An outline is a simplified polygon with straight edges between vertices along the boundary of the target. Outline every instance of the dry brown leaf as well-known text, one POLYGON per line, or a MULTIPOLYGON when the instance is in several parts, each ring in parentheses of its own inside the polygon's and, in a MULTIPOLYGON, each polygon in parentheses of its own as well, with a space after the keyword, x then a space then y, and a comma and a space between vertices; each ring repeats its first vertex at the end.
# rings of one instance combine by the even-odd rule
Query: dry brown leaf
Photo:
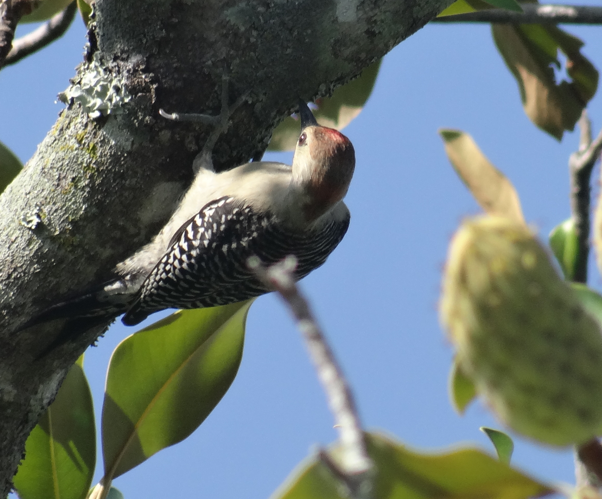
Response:
POLYGON ((470 135, 457 130, 444 129, 439 131, 445 143, 445 151, 455 170, 471 192, 483 210, 489 214, 503 216, 518 222, 525 223, 518 194, 512 184, 484 155, 470 135))
POLYGON ((525 112, 533 123, 559 140, 561 139, 565 130, 572 130, 580 116, 583 109, 596 90, 598 79, 598 72, 588 60, 579 52, 583 44, 580 40, 554 26, 530 25, 492 25, 492 33, 497 47, 518 83, 525 112), (557 57, 558 48, 567 56, 567 72, 573 81, 556 82, 553 66, 560 67, 560 63, 557 57))

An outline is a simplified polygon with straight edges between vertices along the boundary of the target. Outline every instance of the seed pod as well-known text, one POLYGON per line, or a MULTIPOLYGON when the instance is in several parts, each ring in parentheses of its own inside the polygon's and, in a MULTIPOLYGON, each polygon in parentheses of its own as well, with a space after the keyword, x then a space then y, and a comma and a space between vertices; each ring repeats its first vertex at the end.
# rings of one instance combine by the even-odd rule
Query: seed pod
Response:
POLYGON ((559 446, 583 443, 602 431, 602 336, 599 324, 582 306, 574 292, 558 274, 544 248, 528 228, 501 217, 484 216, 465 221, 451 242, 443 284, 441 307, 441 321, 457 351, 457 359, 462 369, 473 381, 478 392, 502 421, 518 433, 547 444, 559 446))

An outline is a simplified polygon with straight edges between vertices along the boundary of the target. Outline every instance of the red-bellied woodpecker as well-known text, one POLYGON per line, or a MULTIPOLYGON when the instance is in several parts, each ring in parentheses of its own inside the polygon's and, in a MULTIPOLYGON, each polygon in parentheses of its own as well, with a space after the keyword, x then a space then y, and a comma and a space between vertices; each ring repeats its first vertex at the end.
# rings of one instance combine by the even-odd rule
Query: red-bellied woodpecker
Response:
MULTIPOLYGON (((273 162, 251 162, 221 173, 212 170, 211 149, 221 130, 216 131, 195 162, 196 177, 171 219, 154 240, 116 268, 116 279, 96 291, 71 302, 74 306, 66 308, 67 302, 48 309, 46 319, 72 314, 79 315, 98 315, 103 308, 114 313, 125 312, 122 322, 127 325, 136 325, 150 314, 166 308, 201 308, 233 303, 261 295, 269 291, 247 266, 248 257, 257 256, 264 264, 272 264, 292 254, 299 260, 295 275, 299 280, 321 265, 341 241, 347 230, 350 218, 349 210, 342 200, 347 192, 354 171, 355 161, 354 149, 349 139, 336 130, 320 126, 305 103, 300 102, 301 132, 295 150, 292 166, 273 162)), ((229 121, 222 108, 222 132, 229 121)))

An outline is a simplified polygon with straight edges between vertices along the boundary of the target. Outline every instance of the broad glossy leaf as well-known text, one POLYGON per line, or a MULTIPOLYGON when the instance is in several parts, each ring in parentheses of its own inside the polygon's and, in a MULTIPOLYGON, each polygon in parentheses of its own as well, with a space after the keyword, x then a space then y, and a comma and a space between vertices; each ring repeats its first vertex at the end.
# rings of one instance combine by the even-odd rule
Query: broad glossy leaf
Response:
POLYGON ((78 362, 72 367, 64 380, 55 400, 42 417, 30 435, 26 443, 26 456, 13 480, 20 499, 82 499, 86 497, 93 477, 96 455, 96 434, 92 399, 90 391, 82 366, 82 357, 78 362))
POLYGON ((449 392, 452 405, 459 414, 463 414, 469 404, 477 395, 476 389, 473 382, 462 370, 456 358, 454 359, 450 373, 449 380, 449 392))
POLYGON ((458 130, 444 129, 439 132, 445 143, 445 151, 454 168, 471 192, 479 204, 488 214, 504 216, 513 220, 524 223, 524 219, 519 198, 511 182, 496 168, 489 161, 479 148, 470 135, 458 130))
POLYGON ((225 394, 235 377, 242 357, 246 316, 252 301, 206 309, 180 311, 132 335, 119 344, 113 353, 108 372, 102 419, 102 432, 105 478, 112 479, 140 464, 155 453, 184 439, 202 423, 225 394))
POLYGON ((579 257, 579 243, 572 218, 567 220, 555 227, 551 232, 549 236, 549 242, 554 255, 559 263, 564 275, 567 280, 572 280, 574 277, 579 257))
MULTIPOLYGON (((478 450, 469 449, 440 453, 424 454, 409 450, 403 445, 381 435, 367 434, 369 452, 376 465, 375 496, 379 499, 524 499, 555 493, 550 486, 536 481, 519 471, 478 450)), ((271 499, 341 499, 347 497, 342 488, 326 466, 313 457, 301 464, 277 492, 273 495, 271 499)), ((336 449, 333 456, 336 461, 336 449)))
POLYGON ((495 8, 499 8, 518 12, 522 12, 522 9, 518 3, 514 0, 457 0, 438 15, 438 17, 444 17, 454 15, 462 14, 495 8))
POLYGON ((596 92, 598 81, 598 72, 588 59, 580 53, 583 42, 555 26, 530 24, 512 25, 493 24, 491 29, 497 47, 518 83, 524 110, 533 123, 560 141, 565 130, 572 130, 580 116, 583 109, 596 92), (572 81, 561 81, 557 82, 553 67, 561 69, 562 65, 558 57, 558 50, 562 51, 566 57, 566 70, 572 81))
MULTIPOLYGON (((380 68, 381 59, 363 70, 359 77, 337 88, 330 98, 323 98, 316 101, 317 109, 312 110, 315 118, 321 125, 340 130, 347 126, 361 111, 372 91, 380 68)), ((300 131, 299 121, 287 116, 274 130, 268 149, 272 151, 280 151, 293 150, 299 137, 300 131)))
POLYGON ((602 325, 602 295, 585 285, 584 284, 572 282, 571 286, 576 293, 585 309, 602 325))
POLYGON ((21 171, 23 166, 21 162, 11 150, 2 143, 0 141, 0 193, 4 191, 4 190, 21 171))
POLYGON ((73 0, 44 0, 39 7, 30 14, 22 17, 20 21, 22 23, 28 23, 39 22, 47 20, 59 12, 65 9, 73 0))
POLYGON ((505 433, 488 427, 480 427, 480 430, 487 435, 494 446, 500 461, 507 464, 510 464, 511 459, 514 448, 513 440, 505 433))

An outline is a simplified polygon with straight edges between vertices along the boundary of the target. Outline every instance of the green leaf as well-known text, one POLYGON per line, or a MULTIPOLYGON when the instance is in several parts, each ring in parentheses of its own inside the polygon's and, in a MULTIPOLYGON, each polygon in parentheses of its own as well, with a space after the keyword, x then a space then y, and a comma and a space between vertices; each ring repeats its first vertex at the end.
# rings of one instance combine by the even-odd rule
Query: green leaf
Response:
POLYGON ((448 7, 441 12, 437 17, 444 17, 463 14, 484 10, 489 10, 495 7, 488 3, 483 0, 457 0, 448 7))
POLYGON ((19 174, 23 167, 22 163, 10 149, 0 142, 0 193, 4 191, 14 178, 19 174))
POLYGON ((567 280, 573 280, 579 259, 579 243, 573 220, 569 218, 565 221, 554 228, 549 235, 549 242, 554 255, 559 263, 564 275, 567 280))
MULTIPOLYGON (((337 88, 330 97, 316 100, 317 109, 313 111, 314 116, 321 125, 340 130, 347 126, 361 111, 370 95, 374 86, 381 64, 381 59, 363 70, 359 77, 337 88)), ((294 149, 300 133, 300 127, 299 122, 291 117, 287 117, 274 129, 268 150, 273 151, 285 151, 294 149)))
POLYGON ((520 200, 514 187, 504 174, 495 167, 482 152, 470 135, 459 130, 443 129, 439 132, 444 141, 445 151, 452 165, 460 177, 484 211, 492 215, 503 216, 520 223, 524 223, 520 200))
POLYGON ((112 486, 109 491, 108 496, 107 494, 107 499, 124 499, 124 496, 122 492, 116 488, 112 486))
POLYGON ((19 23, 29 23, 45 21, 66 8, 73 0, 43 0, 40 6, 30 14, 22 17, 19 23))
POLYGON ((438 15, 438 17, 443 17, 474 12, 478 11, 487 10, 494 8, 501 8, 507 10, 518 12, 523 12, 521 6, 514 0, 457 0, 438 15))
POLYGON ((77 3, 78 9, 83 20, 86 26, 89 24, 90 20, 90 16, 92 13, 92 8, 88 3, 86 0, 77 0, 77 3))
MULTIPOLYGON (((403 445, 381 435, 366 434, 370 455, 374 461, 376 468, 375 490, 374 497, 381 499, 432 499, 436 498, 455 499, 524 499, 555 493, 551 487, 535 480, 478 450, 468 449, 436 454, 423 454, 409 450, 403 445)), ((271 499, 341 499, 347 496, 337 480, 323 463, 314 457, 301 464, 274 495, 271 499)), ((331 455, 336 462, 337 449, 331 455)))
POLYGON ((203 422, 225 394, 234 379, 242 357, 246 316, 252 301, 225 306, 193 310, 180 311, 126 338, 113 352, 108 372, 102 418, 102 436, 106 483, 143 462, 155 453, 186 438, 203 422))
POLYGON ((555 26, 530 24, 511 25, 493 24, 492 31, 495 43, 505 62, 517 81, 524 109, 530 120, 538 127, 560 140, 565 130, 572 130, 586 105, 596 92, 598 83, 598 71, 580 52, 583 42, 555 26), (558 68, 562 66, 558 57, 558 50, 562 51, 567 59, 565 68, 572 81, 557 81, 552 65, 558 68))
POLYGON ((92 398, 88 384, 82 368, 83 356, 79 361, 71 368, 58 392, 56 399, 48 409, 30 435, 26 443, 26 455, 13 481, 20 499, 42 499, 46 498, 81 499, 86 497, 93 477, 96 455, 96 436, 92 398))
POLYGON ((505 433, 501 432, 501 431, 486 427, 480 427, 480 430, 487 435, 493 444, 500 461, 507 464, 510 464, 511 459, 514 448, 513 440, 505 433))
POLYGON ((477 395, 476 389, 473 382, 462 370, 456 358, 453 362, 449 378, 449 392, 452 405, 459 414, 463 414, 469 404, 477 395))
POLYGON ((571 286, 576 293, 581 303, 588 313, 591 315, 602 325, 602 296, 597 292, 582 283, 571 282, 571 286))

